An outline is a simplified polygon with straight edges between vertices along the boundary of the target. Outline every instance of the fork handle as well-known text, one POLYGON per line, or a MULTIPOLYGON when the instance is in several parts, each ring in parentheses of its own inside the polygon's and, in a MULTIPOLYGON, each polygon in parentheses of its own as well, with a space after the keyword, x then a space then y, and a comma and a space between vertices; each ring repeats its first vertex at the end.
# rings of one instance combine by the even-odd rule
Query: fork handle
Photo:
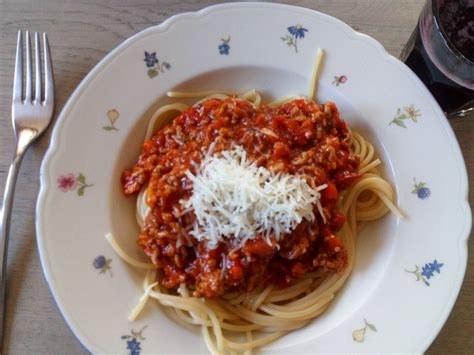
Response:
POLYGON ((3 344, 5 319, 6 291, 8 242, 11 216, 16 182, 19 170, 24 154, 25 150, 20 150, 17 148, 15 155, 8 172, 3 199, 3 205, 0 214, 1 214, 0 237, 0 354, 3 353, 3 344))

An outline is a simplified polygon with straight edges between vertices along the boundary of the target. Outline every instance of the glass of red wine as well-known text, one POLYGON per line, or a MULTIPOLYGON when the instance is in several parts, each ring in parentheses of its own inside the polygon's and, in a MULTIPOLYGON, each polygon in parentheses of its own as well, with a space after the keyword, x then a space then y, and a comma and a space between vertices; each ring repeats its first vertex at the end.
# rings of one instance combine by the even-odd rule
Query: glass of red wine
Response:
POLYGON ((409 40, 401 55, 401 59, 412 69, 428 88, 449 118, 466 116, 474 112, 474 0, 427 0, 419 19, 418 25, 409 40))

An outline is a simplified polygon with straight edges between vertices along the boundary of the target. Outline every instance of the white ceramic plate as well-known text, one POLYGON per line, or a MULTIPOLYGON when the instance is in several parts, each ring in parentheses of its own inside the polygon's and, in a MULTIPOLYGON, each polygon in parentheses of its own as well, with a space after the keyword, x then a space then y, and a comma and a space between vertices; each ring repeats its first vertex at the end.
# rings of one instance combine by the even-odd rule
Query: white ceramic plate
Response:
POLYGON ((159 106, 170 101, 165 94, 170 89, 203 90, 219 88, 232 90, 259 89, 267 100, 287 94, 307 94, 317 47, 323 48, 326 53, 317 100, 336 102, 348 124, 373 140, 384 162, 386 175, 396 188, 398 205, 407 217, 402 220, 388 216, 366 228, 359 239, 356 266, 349 281, 328 311, 303 329, 291 333, 263 350, 271 352, 422 352, 428 347, 443 325, 455 301, 463 279, 467 257, 467 240, 471 226, 471 215, 467 199, 467 174, 458 144, 440 108, 424 86, 406 66, 388 54, 378 42, 353 30, 337 19, 303 8, 261 3, 237 3, 211 7, 198 12, 178 15, 127 40, 100 62, 75 91, 59 117, 41 171, 41 189, 37 206, 37 233, 42 265, 55 299, 68 324, 85 347, 92 352, 123 353, 202 353, 207 351, 199 331, 184 329, 169 319, 152 303, 134 324, 127 321, 128 313, 141 294, 142 273, 125 265, 108 245, 103 236, 110 231, 139 258, 143 256, 135 241, 138 230, 135 222, 134 200, 121 195, 119 179, 122 169, 129 166, 138 155, 150 114, 159 106))

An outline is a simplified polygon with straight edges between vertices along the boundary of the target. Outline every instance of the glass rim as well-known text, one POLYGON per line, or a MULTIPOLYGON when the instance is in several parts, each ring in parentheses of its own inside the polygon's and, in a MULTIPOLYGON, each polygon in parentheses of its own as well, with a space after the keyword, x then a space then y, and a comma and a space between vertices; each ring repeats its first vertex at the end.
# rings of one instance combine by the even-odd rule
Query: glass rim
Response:
POLYGON ((441 34, 441 36, 446 44, 448 48, 454 55, 459 57, 466 62, 471 65, 474 65, 474 62, 472 61, 463 54, 454 44, 449 38, 446 33, 441 23, 440 19, 440 15, 437 4, 439 0, 431 0, 431 5, 433 16, 434 21, 441 34))

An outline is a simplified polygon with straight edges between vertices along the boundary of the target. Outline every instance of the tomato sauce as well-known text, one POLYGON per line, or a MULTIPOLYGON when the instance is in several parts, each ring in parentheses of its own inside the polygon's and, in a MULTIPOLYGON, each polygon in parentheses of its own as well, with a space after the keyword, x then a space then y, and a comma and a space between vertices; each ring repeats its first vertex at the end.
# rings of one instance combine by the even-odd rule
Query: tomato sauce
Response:
POLYGON ((147 188, 147 203, 151 209, 137 242, 162 272, 162 286, 174 290, 182 283, 186 284, 196 297, 212 298, 228 292, 245 292, 270 283, 283 288, 309 271, 340 272, 347 266, 347 251, 337 234, 347 218, 335 207, 340 193, 360 177, 358 170, 359 158, 351 152, 349 131, 344 121, 340 119, 336 105, 332 103, 320 105, 313 101, 297 100, 273 108, 263 105, 256 109, 249 101, 233 98, 221 99, 209 99, 185 111, 144 144, 137 162, 122 173, 121 179, 124 195, 137 194, 143 188, 147 188), (315 222, 304 220, 290 233, 282 237, 278 243, 273 237, 271 246, 263 237, 258 236, 242 245, 231 236, 211 249, 206 241, 199 241, 189 234, 195 222, 194 214, 183 209, 182 202, 192 195, 192 184, 184 173, 189 170, 194 174, 212 142, 217 153, 239 145, 245 149, 249 160, 272 171, 304 176, 310 186, 329 185, 321 193, 321 202, 326 220, 325 224, 315 206, 315 222))

